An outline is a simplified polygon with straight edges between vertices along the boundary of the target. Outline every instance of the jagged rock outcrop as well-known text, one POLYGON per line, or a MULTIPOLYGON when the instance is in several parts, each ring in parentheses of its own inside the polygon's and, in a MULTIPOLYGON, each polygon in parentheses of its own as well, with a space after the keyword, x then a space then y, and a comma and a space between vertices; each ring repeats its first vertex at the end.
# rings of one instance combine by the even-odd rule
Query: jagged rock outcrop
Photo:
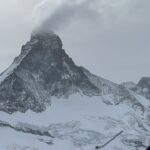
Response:
POLYGON ((150 77, 142 77, 138 83, 139 84, 136 84, 132 82, 128 82, 121 84, 128 89, 129 89, 140 95, 145 97, 145 98, 150 100, 150 77))
POLYGON ((60 97, 63 96, 68 96, 72 93, 77 92, 81 92, 86 95, 100 95, 101 91, 93 84, 89 80, 80 67, 76 66, 72 60, 65 52, 62 48, 62 43, 60 39, 57 35, 50 33, 35 33, 31 35, 31 40, 25 45, 22 48, 21 54, 15 59, 13 63, 6 71, 1 74, 0 93, 0 110, 10 112, 19 111, 23 112, 29 109, 38 112, 45 110, 46 105, 50 104, 50 96, 56 96, 60 97))
POLYGON ((50 105, 51 97, 68 97, 72 94, 79 93, 83 95, 90 96, 110 95, 114 99, 114 103, 117 104, 124 102, 129 103, 131 107, 138 108, 140 107, 141 110, 144 111, 143 107, 137 102, 135 97, 124 86, 116 84, 110 81, 104 79, 92 74, 86 69, 82 67, 76 65, 71 58, 67 55, 65 51, 62 47, 62 42, 60 38, 56 35, 52 33, 36 32, 31 35, 30 41, 25 44, 22 48, 21 53, 14 61, 12 65, 5 71, 0 75, 0 110, 8 113, 12 113, 16 111, 24 112, 30 109, 31 110, 36 112, 40 112, 46 110, 46 106, 50 105))
POLYGON ((145 77, 141 78, 142 79, 138 82, 137 86, 140 87, 136 90, 139 91, 140 91, 141 95, 142 95, 146 98, 150 100, 150 77, 145 77))
POLYGON ((5 150, 7 149, 12 150, 28 149, 33 150, 47 150, 52 149, 56 150, 60 149, 71 150, 81 150, 105 147, 106 150, 124 150, 128 149, 133 150, 144 150, 149 143, 150 131, 150 113, 149 100, 145 98, 149 98, 150 84, 150 78, 142 78, 138 84, 131 83, 133 82, 124 83, 120 85, 95 75, 83 67, 77 66, 73 61, 66 53, 62 47, 62 43, 59 37, 52 33, 39 32, 31 34, 31 39, 22 47, 21 54, 17 57, 9 68, 0 75, 0 126, 1 134, 0 149, 5 150), (46 109, 45 108, 51 104, 52 99, 52 106, 46 109))

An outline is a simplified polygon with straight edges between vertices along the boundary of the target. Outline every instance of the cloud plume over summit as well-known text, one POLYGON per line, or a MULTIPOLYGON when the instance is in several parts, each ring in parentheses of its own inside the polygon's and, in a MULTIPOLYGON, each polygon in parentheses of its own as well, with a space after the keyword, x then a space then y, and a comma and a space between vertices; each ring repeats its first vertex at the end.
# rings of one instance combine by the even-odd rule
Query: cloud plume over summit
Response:
POLYGON ((47 0, 40 3, 35 6, 34 10, 34 14, 40 14, 41 18, 39 19, 35 19, 37 22, 37 26, 41 28, 43 28, 43 30, 52 30, 56 31, 62 29, 63 27, 75 22, 81 19, 86 20, 91 20, 95 18, 97 18, 98 20, 99 15, 98 11, 93 7, 92 8, 92 3, 96 2, 96 0, 92 0, 94 1, 92 2, 89 0, 76 1, 68 0, 64 0, 55 2, 49 1, 51 0, 47 0))
POLYGON ((33 13, 33 19, 36 23, 37 27, 43 28, 45 30, 52 30, 56 31, 62 29, 63 29, 64 26, 68 26, 73 23, 75 24, 75 23, 80 21, 84 22, 87 21, 94 24, 95 22, 102 23, 109 20, 111 17, 115 19, 117 19, 122 15, 126 13, 125 11, 127 11, 125 6, 130 2, 127 0, 122 0, 120 1, 114 0, 87 0, 44 0, 34 6, 33 13), (121 11, 120 12, 120 13, 117 12, 121 11))
POLYGON ((150 0, 75 0, 12 0, 14 1, 6 0, 0 0, 0 17, 1 21, 0 28, 0 38, 1 42, 0 49, 0 71, 2 72, 20 52, 20 46, 28 40, 32 30, 39 30, 52 31, 59 35, 63 41, 64 47, 69 55, 74 59, 76 63, 84 66, 88 68, 93 72, 108 79, 118 82, 129 80, 138 81, 143 76, 150 76, 149 65, 150 67, 149 51, 150 47, 149 43, 150 35, 150 28, 149 30, 150 22, 150 0))

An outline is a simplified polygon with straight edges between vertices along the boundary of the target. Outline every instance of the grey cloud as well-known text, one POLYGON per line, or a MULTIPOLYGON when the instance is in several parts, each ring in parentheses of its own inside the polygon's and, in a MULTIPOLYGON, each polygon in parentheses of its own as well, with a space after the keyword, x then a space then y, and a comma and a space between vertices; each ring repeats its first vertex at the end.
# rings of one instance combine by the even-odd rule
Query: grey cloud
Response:
MULTIPOLYGON (((91 0, 85 0, 84 2, 78 3, 74 2, 72 5, 72 3, 68 3, 68 1, 67 1, 63 3, 56 9, 54 13, 49 15, 49 17, 48 17, 42 22, 38 28, 38 30, 45 30, 49 31, 49 30, 57 32, 57 31, 63 29, 65 25, 66 26, 70 25, 70 23, 75 22, 82 19, 83 20, 87 20, 91 21, 95 19, 98 19, 99 15, 98 11, 90 8, 91 0)), ((93 0, 93 2, 95 1, 97 0, 93 0)))
MULTIPOLYGON (((149 42, 150 36, 150 1, 148 0, 84 0, 80 3, 74 0, 57 0, 58 1, 63 2, 55 8, 48 4, 51 0, 44 0, 42 3, 42 8, 38 8, 38 12, 32 15, 33 10, 37 5, 41 4, 41 0, 19 0, 13 0, 20 2, 16 4, 3 6, 3 3, 13 4, 8 0, 2 0, 0 12, 0 17, 1 21, 0 28, 0 38, 1 42, 0 49, 0 64, 5 64, 0 66, 1 71, 10 64, 13 59, 20 51, 21 45, 27 41, 34 25, 34 17, 41 25, 41 29, 54 30, 61 38, 64 44, 64 47, 69 55, 73 58, 78 65, 82 65, 98 75, 116 82, 120 82, 130 80, 137 82, 142 76, 150 76, 150 58, 149 60, 150 52, 150 46, 149 42), (40 22, 45 18, 44 22, 40 22)), ((56 1, 56 0, 53 0, 54 5, 56 1)))

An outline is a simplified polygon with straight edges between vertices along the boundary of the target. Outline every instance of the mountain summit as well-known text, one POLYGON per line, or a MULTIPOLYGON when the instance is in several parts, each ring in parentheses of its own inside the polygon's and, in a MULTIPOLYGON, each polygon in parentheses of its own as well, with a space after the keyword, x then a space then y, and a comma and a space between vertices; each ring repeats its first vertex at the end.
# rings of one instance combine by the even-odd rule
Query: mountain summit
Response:
POLYGON ((38 32, 33 32, 29 42, 22 46, 21 54, 15 59, 11 66, 0 75, 0 130, 1 134, 0 149, 3 150, 49 150, 51 149, 56 150, 60 149, 69 150, 90 150, 103 148, 107 150, 144 150, 149 144, 150 138, 150 108, 149 104, 150 78, 142 78, 138 84, 135 84, 130 82, 119 85, 103 78, 97 76, 93 74, 85 68, 75 64, 72 59, 68 56, 63 48, 61 39, 56 35, 52 33, 38 32))
POLYGON ((0 81, 1 79, 0 88, 0 103, 1 101, 0 109, 9 112, 19 111, 23 112, 29 109, 36 111, 40 111, 44 110, 47 104, 50 104, 50 97, 55 96, 59 97, 63 96, 67 97, 71 94, 75 92, 80 92, 87 95, 100 95, 100 90, 88 80, 88 78, 80 67, 76 66, 72 60, 65 52, 62 48, 62 43, 59 37, 52 33, 41 33, 33 33, 29 42, 22 46, 21 54, 15 59, 13 63, 6 71, 1 74, 0 81))
POLYGON ((36 112, 40 112, 45 110, 46 106, 50 105, 51 101, 51 97, 66 97, 66 98, 75 93, 79 93, 82 95, 93 96, 97 96, 111 94, 116 104, 125 101, 129 101, 132 103, 132 107, 140 107, 141 110, 144 111, 142 106, 136 102, 136 98, 125 88, 112 82, 96 76, 92 74, 86 69, 82 67, 77 66, 73 61, 66 53, 62 46, 62 42, 60 38, 56 34, 43 32, 32 33, 32 34, 29 42, 22 46, 21 54, 16 58, 11 66, 5 71, 1 74, 0 79, 0 110, 10 113, 17 111, 24 112, 30 109, 36 112))
POLYGON ((82 67, 77 66, 73 61, 66 53, 62 46, 62 42, 60 38, 56 34, 43 32, 33 32, 29 42, 22 46, 21 54, 16 58, 11 66, 5 71, 1 74, 0 79, 0 110, 5 112, 12 113, 16 111, 24 112, 30 109, 36 112, 40 112, 45 110, 46 106, 50 105, 51 101, 51 97, 66 97, 66 98, 75 93, 80 93, 81 95, 92 96, 97 96, 111 94, 116 104, 125 101, 129 101, 133 104, 131 106, 135 108, 140 107, 141 110, 144 111, 142 106, 136 102, 136 99, 125 87, 121 86, 92 74, 86 69, 82 67))

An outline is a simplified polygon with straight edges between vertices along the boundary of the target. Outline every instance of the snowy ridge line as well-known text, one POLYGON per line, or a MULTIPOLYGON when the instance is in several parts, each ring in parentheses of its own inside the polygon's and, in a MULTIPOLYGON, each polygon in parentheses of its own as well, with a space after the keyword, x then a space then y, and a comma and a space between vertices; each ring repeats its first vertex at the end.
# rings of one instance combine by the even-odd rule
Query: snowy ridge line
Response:
POLYGON ((14 62, 7 68, 9 69, 7 69, 3 72, 0 74, 0 84, 9 76, 12 74, 15 69, 19 66, 22 61, 29 53, 32 48, 30 47, 32 46, 38 42, 38 40, 34 40, 33 42, 26 42, 28 43, 24 46, 28 48, 26 49, 25 47, 24 52, 25 50, 27 51, 23 54, 21 54, 16 58, 15 58, 14 62))
POLYGON ((29 127, 25 126, 15 126, 17 127, 10 125, 10 124, 6 122, 0 121, 0 127, 3 127, 10 128, 16 131, 26 133, 33 134, 34 135, 45 136, 53 138, 55 137, 51 135, 48 131, 43 131, 45 130, 41 131, 43 130, 39 130, 35 128, 36 129, 31 128, 28 126, 29 127))

